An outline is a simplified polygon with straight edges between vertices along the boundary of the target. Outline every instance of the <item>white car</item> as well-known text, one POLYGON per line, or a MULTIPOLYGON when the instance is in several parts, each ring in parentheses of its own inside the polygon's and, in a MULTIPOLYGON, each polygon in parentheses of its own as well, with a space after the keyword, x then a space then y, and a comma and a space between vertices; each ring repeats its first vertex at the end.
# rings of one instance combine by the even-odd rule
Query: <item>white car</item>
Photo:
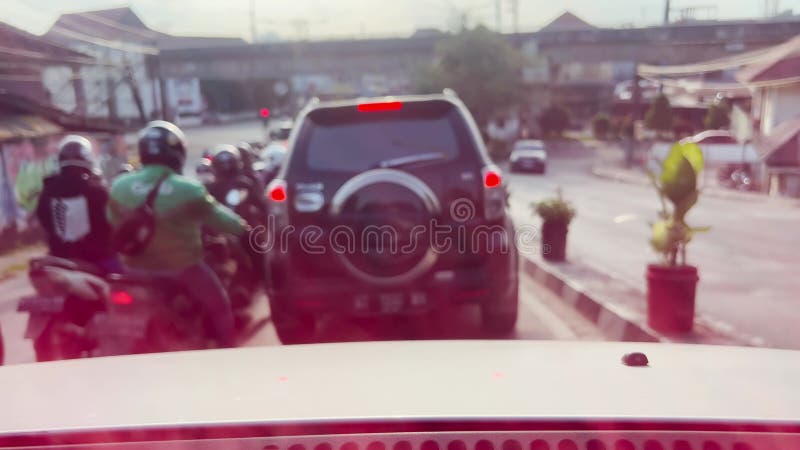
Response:
POLYGON ((509 158, 510 160, 510 168, 511 172, 526 171, 533 171, 544 174, 546 170, 547 162, 547 155, 544 143, 538 140, 520 140, 515 143, 509 158))
POLYGON ((734 347, 675 344, 506 341, 469 341, 343 343, 165 353, 5 366, 0 369, 0 448, 123 450, 127 449, 200 450, 626 450, 796 450, 800 448, 800 355, 797 351, 734 347))
MULTIPOLYGON (((752 163, 758 161, 758 156, 753 145, 749 143, 745 144, 739 143, 729 131, 723 130, 707 130, 696 135, 682 140, 681 143, 693 142, 699 145, 703 152, 706 164, 710 166, 718 166, 736 163, 752 163)), ((663 160, 668 154, 673 144, 665 143, 655 143, 652 149, 652 156, 659 160, 663 160)))

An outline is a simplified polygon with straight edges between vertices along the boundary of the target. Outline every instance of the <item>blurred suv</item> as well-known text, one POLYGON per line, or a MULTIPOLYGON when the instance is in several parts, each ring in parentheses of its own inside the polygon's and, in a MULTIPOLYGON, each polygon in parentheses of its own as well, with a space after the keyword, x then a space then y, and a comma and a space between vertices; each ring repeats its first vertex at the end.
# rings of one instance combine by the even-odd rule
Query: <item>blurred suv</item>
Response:
POLYGON ((512 172, 527 171, 533 171, 544 174, 546 170, 547 160, 547 154, 543 142, 536 140, 520 140, 515 143, 509 158, 510 162, 510 169, 512 172))
POLYGON ((464 303, 480 304, 483 328, 498 335, 512 331, 517 318, 518 258, 513 225, 507 213, 507 192, 503 175, 491 162, 471 114, 452 92, 439 95, 368 99, 310 104, 300 115, 289 141, 289 156, 277 178, 268 186, 271 224, 267 250, 267 283, 272 317, 279 337, 284 343, 301 342, 312 338, 316 320, 324 314, 354 317, 443 314, 445 320, 450 307, 464 303))

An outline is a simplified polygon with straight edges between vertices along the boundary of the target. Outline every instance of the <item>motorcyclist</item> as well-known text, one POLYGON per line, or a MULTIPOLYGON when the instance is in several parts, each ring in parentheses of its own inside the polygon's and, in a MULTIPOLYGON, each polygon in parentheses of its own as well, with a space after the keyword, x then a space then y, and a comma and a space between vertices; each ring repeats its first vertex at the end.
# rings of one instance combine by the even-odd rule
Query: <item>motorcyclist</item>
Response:
POLYGON ((181 175, 186 156, 186 142, 183 132, 174 124, 164 121, 155 121, 148 124, 139 134, 138 149, 142 168, 136 172, 118 177, 112 185, 108 213, 112 223, 116 225, 133 209, 142 204, 150 191, 161 178, 166 176, 158 192, 154 205, 156 224, 154 236, 141 253, 125 258, 125 263, 133 271, 171 277, 183 285, 190 297, 201 303, 221 346, 230 346, 234 344, 233 317, 228 296, 216 274, 204 263, 201 227, 207 226, 217 231, 242 237, 247 229, 245 222, 231 210, 218 203, 199 182, 181 175))
POLYGON ((59 143, 58 156, 59 172, 44 180, 43 189, 39 197, 36 212, 39 221, 48 236, 49 254, 60 258, 81 260, 93 264, 104 273, 121 273, 122 267, 111 243, 111 228, 105 215, 109 194, 99 175, 100 171, 95 160, 91 143, 87 138, 77 135, 68 135, 59 143))
POLYGON ((256 189, 259 189, 260 192, 264 192, 266 185, 266 179, 265 181, 263 171, 257 170, 256 166, 260 161, 260 156, 252 146, 247 142, 242 141, 235 145, 238 150, 239 150, 243 164, 243 168, 242 172, 244 176, 251 180, 254 184, 256 189))
POLYGON ((263 185, 252 176, 248 177, 244 153, 232 145, 221 145, 214 149, 211 159, 211 165, 214 177, 214 181, 208 185, 209 192, 220 202, 232 208, 252 226, 256 226, 266 219, 267 211, 263 185), (231 193, 240 190, 244 192, 243 198, 233 201, 228 197, 231 193))

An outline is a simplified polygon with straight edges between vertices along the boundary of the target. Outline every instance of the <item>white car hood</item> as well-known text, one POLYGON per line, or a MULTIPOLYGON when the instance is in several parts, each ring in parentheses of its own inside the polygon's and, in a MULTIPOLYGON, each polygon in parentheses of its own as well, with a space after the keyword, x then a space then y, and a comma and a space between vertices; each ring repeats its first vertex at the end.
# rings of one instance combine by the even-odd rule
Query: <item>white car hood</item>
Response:
POLYGON ((0 435, 48 430, 78 430, 219 423, 270 423, 398 419, 609 419, 740 421, 800 423, 800 355, 797 351, 664 344, 500 341, 462 341, 454 342, 407 342, 327 344, 142 355, 0 367, 0 435), (647 354, 650 367, 627 367, 620 362, 623 354, 637 350, 647 354))

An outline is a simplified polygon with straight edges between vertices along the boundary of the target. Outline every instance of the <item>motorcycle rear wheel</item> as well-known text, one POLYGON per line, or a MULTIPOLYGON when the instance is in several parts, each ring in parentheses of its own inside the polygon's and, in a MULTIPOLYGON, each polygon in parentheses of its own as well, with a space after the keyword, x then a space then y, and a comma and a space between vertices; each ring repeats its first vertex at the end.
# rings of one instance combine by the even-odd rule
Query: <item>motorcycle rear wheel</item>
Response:
POLYGON ((81 358, 85 349, 85 345, 80 338, 71 333, 67 330, 62 330, 58 324, 50 324, 33 343, 37 362, 52 361, 81 358))

